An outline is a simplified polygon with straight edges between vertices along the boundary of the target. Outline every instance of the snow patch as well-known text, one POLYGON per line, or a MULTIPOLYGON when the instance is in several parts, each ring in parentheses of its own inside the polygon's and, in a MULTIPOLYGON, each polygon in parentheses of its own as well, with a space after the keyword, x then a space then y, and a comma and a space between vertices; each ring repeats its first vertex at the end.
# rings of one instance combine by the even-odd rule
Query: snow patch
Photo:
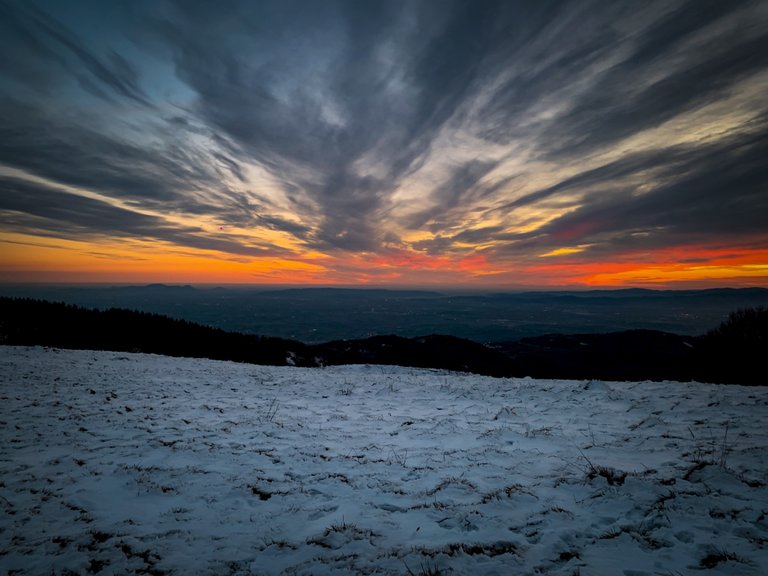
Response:
POLYGON ((613 383, 491 378, 388 366, 354 366, 311 369, 260 366, 139 354, 0 347, 0 572, 20 574, 400 574, 407 573, 593 575, 714 573, 757 576, 767 564, 768 522, 768 389, 679 383, 613 383))

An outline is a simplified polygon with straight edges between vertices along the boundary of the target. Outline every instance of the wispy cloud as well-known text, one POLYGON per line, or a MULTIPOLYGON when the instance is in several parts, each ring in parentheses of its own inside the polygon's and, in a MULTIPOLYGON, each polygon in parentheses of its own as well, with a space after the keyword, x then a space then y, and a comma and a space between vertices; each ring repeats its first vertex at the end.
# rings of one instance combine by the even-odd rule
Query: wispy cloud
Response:
POLYGON ((261 246, 248 242, 227 239, 225 234, 217 234, 199 227, 181 225, 170 220, 117 206, 108 202, 67 192, 67 191, 13 178, 0 177, 0 222, 5 230, 80 241, 94 240, 100 238, 136 238, 166 242, 171 245, 223 252, 229 254, 257 257, 270 256, 288 256, 288 252, 268 245, 261 246))
MULTIPOLYGON (((217 3, 173 0, 114 3, 37 1, 26 3, 0 2, 0 161, 5 231, 64 238, 77 234, 148 239, 239 257, 282 254, 307 260, 322 258, 329 280, 365 275, 366 262, 380 262, 390 279, 408 281, 427 258, 466 280, 553 262, 617 262, 631 254, 697 246, 768 247, 768 202, 764 187, 768 107, 763 90, 768 80, 768 6, 762 2, 682 0, 624 4, 609 1, 516 3, 507 1, 335 2, 282 1, 217 3)), ((707 257, 696 253, 688 265, 707 257)))

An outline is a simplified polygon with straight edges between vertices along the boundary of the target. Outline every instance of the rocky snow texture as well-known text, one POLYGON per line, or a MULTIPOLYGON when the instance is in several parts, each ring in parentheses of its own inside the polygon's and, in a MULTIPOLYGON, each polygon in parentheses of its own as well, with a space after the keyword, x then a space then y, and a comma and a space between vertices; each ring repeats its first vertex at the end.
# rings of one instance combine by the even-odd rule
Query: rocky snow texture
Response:
POLYGON ((301 369, 120 353, 0 347, 0 573, 66 575, 78 574, 323 574, 598 575, 763 574, 768 561, 768 388, 669 383, 618 383, 498 379, 426 370, 373 366, 301 369))

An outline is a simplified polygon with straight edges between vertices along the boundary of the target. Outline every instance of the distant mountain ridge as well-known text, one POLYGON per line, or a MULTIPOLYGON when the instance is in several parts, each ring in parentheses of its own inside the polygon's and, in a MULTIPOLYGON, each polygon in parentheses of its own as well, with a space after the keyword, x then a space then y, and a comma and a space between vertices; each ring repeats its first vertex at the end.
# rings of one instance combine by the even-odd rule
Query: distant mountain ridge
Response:
POLYGON ((768 290, 762 288, 718 289, 695 291, 664 291, 637 289, 540 292, 481 293, 373 288, 219 287, 156 284, 147 286, 85 286, 77 287, 0 285, 0 296, 30 298, 67 303, 102 310, 122 308, 164 315, 226 330, 255 335, 264 334, 311 344, 319 344, 340 339, 353 340, 389 334, 412 338, 428 334, 445 334, 484 343, 509 341, 555 333, 604 333, 643 329, 697 336, 717 325, 736 309, 768 305, 768 290))
POLYGON ((494 376, 631 381, 650 380, 687 380, 747 384, 766 384, 761 368, 768 330, 768 311, 759 309, 749 331, 720 328, 700 337, 683 336, 652 330, 635 330, 606 334, 553 334, 485 345, 470 340, 444 335, 430 335, 412 338, 381 336, 352 340, 339 340, 313 345, 287 339, 230 332, 160 315, 122 309, 94 310, 66 304, 27 299, 0 298, 0 345, 38 345, 64 348, 146 352, 175 356, 199 357, 259 364, 317 367, 342 364, 387 364, 462 371, 494 376))

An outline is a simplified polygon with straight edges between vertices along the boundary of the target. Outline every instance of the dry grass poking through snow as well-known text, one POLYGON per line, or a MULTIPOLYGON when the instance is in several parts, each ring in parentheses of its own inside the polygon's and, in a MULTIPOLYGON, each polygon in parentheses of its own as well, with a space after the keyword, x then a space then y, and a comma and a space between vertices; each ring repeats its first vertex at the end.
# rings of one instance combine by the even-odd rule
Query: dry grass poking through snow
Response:
POLYGON ((12 574, 178 574, 498 574, 591 575, 761 574, 768 563, 768 389, 669 383, 598 383, 496 379, 396 367, 276 368, 139 355, 0 347, 0 572, 12 574))

